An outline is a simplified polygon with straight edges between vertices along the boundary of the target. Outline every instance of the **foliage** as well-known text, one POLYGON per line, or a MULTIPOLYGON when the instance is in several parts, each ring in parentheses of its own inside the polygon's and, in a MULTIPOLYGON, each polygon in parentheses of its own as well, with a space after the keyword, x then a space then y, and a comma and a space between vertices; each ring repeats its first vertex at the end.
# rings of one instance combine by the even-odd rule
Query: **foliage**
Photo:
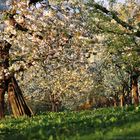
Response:
POLYGON ((114 4, 110 7, 105 8, 92 1, 90 1, 88 7, 90 8, 89 13, 88 23, 90 27, 91 28, 92 28, 91 32, 94 34, 95 33, 103 37, 102 42, 100 42, 100 45, 104 45, 101 49, 102 51, 104 47, 105 51, 100 55, 108 56, 104 62, 102 66, 102 70, 103 80, 102 85, 104 88, 104 94, 108 94, 123 93, 123 89, 128 90, 126 91, 130 92, 130 76, 136 68, 139 71, 140 58, 139 60, 139 45, 140 41, 139 37, 135 34, 135 32, 139 32, 139 28, 137 25, 139 21, 139 13, 138 2, 134 1, 130 1, 122 3, 121 3, 110 1, 110 2, 114 4), (129 22, 129 19, 133 20, 133 22, 129 22))
POLYGON ((50 1, 50 7, 45 6, 43 7, 39 2, 36 6, 27 7, 26 0, 21 0, 23 1, 18 1, 18 5, 14 0, 11 6, 7 12, 3 12, 3 17, 2 22, 4 22, 5 27, 1 34, 1 38, 6 40, 12 44, 12 48, 10 52, 10 66, 8 70, 5 70, 8 74, 16 72, 22 69, 23 71, 17 72, 17 77, 20 83, 22 89, 25 95, 28 96, 28 99, 48 101, 48 96, 51 94, 58 94, 63 100, 63 105, 71 108, 74 103, 81 98, 85 97, 92 88, 93 80, 92 73, 89 74, 89 63, 86 56, 88 55, 89 51, 92 51, 92 47, 87 45, 89 44, 92 45, 95 41, 90 38, 91 36, 86 28, 86 21, 87 17, 85 12, 84 14, 85 7, 83 2, 73 1, 65 2, 67 1, 50 1), (17 24, 23 27, 27 31, 17 28, 10 24, 8 17, 12 13, 17 24), (81 97, 78 95, 86 93, 81 97), (67 104, 67 101, 71 101, 67 104))

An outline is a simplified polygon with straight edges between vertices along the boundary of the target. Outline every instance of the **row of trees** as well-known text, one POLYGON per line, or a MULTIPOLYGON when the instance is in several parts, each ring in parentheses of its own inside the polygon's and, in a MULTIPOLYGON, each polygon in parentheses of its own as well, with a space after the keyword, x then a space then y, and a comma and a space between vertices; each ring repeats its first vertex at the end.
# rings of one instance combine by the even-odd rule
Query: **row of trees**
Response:
POLYGON ((52 103, 52 109, 56 111, 54 98, 50 99, 48 98, 58 96, 62 107, 69 109, 74 109, 81 104, 86 101, 93 98, 95 95, 113 97, 118 104, 118 95, 121 99, 121 104, 123 107, 125 100, 128 104, 133 98, 135 106, 139 105, 138 83, 139 73, 139 39, 140 35, 139 26, 139 7, 137 1, 126 1, 124 4, 116 2, 109 2, 108 8, 105 8, 104 3, 100 4, 92 1, 50 1, 46 3, 37 3, 36 6, 32 5, 28 6, 26 0, 13 0, 8 10, 1 12, 3 16, 1 22, 4 28, 1 32, 1 72, 0 113, 2 118, 4 115, 4 93, 7 91, 14 116, 27 115, 31 116, 32 112, 25 102, 15 78, 15 76, 18 80, 22 90, 31 100, 38 100, 52 103), (7 43, 9 47, 7 49, 7 43))

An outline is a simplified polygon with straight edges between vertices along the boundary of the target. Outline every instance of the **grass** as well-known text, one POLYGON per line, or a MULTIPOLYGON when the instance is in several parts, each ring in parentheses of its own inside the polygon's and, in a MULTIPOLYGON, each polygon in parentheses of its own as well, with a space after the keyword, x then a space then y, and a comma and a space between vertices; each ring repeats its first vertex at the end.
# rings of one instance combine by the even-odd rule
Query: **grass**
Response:
POLYGON ((135 110, 131 108, 130 108, 126 110, 109 108, 105 108, 103 109, 91 110, 87 111, 73 112, 67 112, 51 113, 53 112, 44 113, 34 116, 30 118, 26 117, 21 117, 17 119, 12 118, 8 116, 3 120, 0 121, 0 140, 13 140, 17 139, 22 140, 55 140, 53 139, 60 140, 106 140, 110 139, 117 140, 132 140, 130 139, 136 140, 140 140, 140 114, 139 110, 135 110))

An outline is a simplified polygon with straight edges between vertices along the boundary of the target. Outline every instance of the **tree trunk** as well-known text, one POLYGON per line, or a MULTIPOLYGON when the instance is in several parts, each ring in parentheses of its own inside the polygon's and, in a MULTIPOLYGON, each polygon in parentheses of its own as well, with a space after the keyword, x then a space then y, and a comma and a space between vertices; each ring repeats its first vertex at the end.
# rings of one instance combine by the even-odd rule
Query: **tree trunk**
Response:
POLYGON ((16 117, 23 115, 31 116, 32 112, 30 108, 27 105, 24 99, 21 91, 14 76, 10 74, 8 74, 9 60, 9 52, 11 45, 6 41, 0 41, 0 118, 4 117, 4 95, 7 90, 8 94, 9 101, 15 118, 16 117))
POLYGON ((120 97, 120 106, 123 107, 124 107, 125 103, 125 98, 123 93, 120 97))
POLYGON ((113 96, 113 103, 114 107, 117 107, 118 105, 119 98, 118 97, 118 93, 114 93, 116 94, 113 96))
POLYGON ((32 115, 32 111, 31 110, 27 105, 25 101, 20 88, 17 83, 16 79, 14 78, 15 77, 11 78, 11 81, 8 86, 8 95, 10 106, 11 104, 12 111, 15 117, 21 116, 24 115, 30 116, 32 115))
POLYGON ((5 41, 0 41, 0 118, 3 118, 4 116, 4 96, 5 92, 7 89, 7 81, 8 81, 5 76, 7 70, 9 66, 9 50, 11 46, 12 45, 5 41))
POLYGON ((136 75, 132 75, 131 79, 132 77, 132 84, 131 85, 132 89, 131 93, 132 91, 132 96, 134 100, 134 105, 137 106, 139 105, 139 101, 138 88, 138 78, 139 76, 135 74, 136 75))
POLYGON ((4 93, 5 93, 4 89, 0 88, 0 119, 4 117, 4 93))

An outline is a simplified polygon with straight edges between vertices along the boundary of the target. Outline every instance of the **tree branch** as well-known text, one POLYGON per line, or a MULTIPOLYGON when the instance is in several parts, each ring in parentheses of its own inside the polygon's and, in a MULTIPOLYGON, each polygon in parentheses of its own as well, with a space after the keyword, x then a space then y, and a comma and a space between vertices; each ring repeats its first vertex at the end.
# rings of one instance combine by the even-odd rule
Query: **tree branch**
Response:
POLYGON ((119 32, 113 30, 109 30, 105 29, 98 24, 98 25, 95 26, 103 33, 107 32, 108 33, 115 34, 123 36, 124 35, 133 35, 131 33, 127 33, 119 32))
POLYGON ((126 22, 125 22, 118 17, 115 12, 107 10, 106 8, 94 2, 93 3, 89 3, 89 6, 93 6, 95 8, 108 15, 109 16, 113 17, 111 18, 113 19, 119 24, 125 28, 131 31, 133 31, 135 36, 140 37, 140 31, 138 30, 134 27, 130 25, 126 22), (135 33, 134 31, 135 29, 135 33))

